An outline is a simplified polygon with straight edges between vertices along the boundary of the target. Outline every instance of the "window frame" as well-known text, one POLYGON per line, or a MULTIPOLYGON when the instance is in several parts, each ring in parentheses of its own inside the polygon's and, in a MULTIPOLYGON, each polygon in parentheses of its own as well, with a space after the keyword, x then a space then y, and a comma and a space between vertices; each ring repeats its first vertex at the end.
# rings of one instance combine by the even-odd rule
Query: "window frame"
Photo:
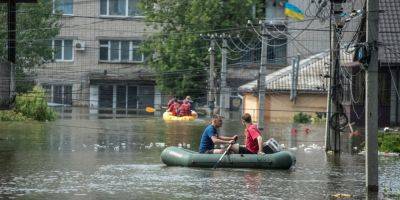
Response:
POLYGON ((53 60, 57 62, 74 62, 74 45, 73 47, 74 40, 72 39, 53 39, 52 42, 52 51, 53 49, 52 56, 53 60), (64 55, 65 51, 65 44, 64 44, 66 40, 70 40, 71 42, 71 60, 67 60, 63 58, 66 56, 64 55), (61 44, 61 59, 56 59, 55 56, 55 41, 57 40, 62 41, 61 44))
POLYGON ((102 14, 101 11, 102 5, 102 1, 100 0, 99 7, 99 15, 100 17, 123 18, 144 18, 144 16, 143 14, 131 16, 130 14, 129 16, 129 0, 124 0, 125 2, 125 8, 124 15, 111 15, 110 12, 110 0, 105 0, 106 2, 106 14, 102 14))
POLYGON ((143 63, 144 61, 144 55, 145 54, 141 53, 141 59, 139 60, 133 60, 133 54, 135 49, 137 50, 139 46, 140 45, 134 45, 135 42, 141 42, 141 40, 120 40, 104 39, 100 39, 99 42, 99 62, 116 63, 143 63), (111 57, 112 50, 111 47, 111 42, 114 42, 118 42, 118 59, 116 60, 112 60, 111 57), (129 42, 128 55, 128 60, 122 60, 122 42, 129 42), (101 48, 107 48, 107 60, 102 60, 101 57, 101 48), (102 40, 107 42, 107 44, 101 44, 102 40))
POLYGON ((41 83, 42 87, 45 89, 46 99, 47 102, 50 103, 62 104, 64 106, 72 106, 73 104, 73 97, 72 99, 73 93, 73 84, 66 84, 46 83, 41 83), (55 88, 57 87, 60 87, 60 94, 62 96, 58 97, 56 96, 56 92, 55 88), (69 91, 68 93, 66 88, 70 87, 70 94, 69 91), (60 100, 61 98, 61 102, 57 102, 55 101, 60 100))
MULTIPOLYGON (((65 13, 61 10, 59 10, 63 16, 73 16, 74 14, 74 2, 75 1, 71 0, 72 2, 72 13, 65 13)), ((62 0, 53 0, 52 3, 52 13, 55 14, 56 14, 57 11, 56 6, 56 1, 64 1, 62 0)))
POLYGON ((288 51, 287 53, 288 45, 288 39, 286 38, 275 38, 271 36, 271 38, 269 38, 269 42, 267 42, 271 45, 267 47, 267 62, 271 64, 285 65, 287 64, 287 60, 286 62, 288 51), (283 57, 279 57, 278 55, 283 52, 284 56, 283 57))

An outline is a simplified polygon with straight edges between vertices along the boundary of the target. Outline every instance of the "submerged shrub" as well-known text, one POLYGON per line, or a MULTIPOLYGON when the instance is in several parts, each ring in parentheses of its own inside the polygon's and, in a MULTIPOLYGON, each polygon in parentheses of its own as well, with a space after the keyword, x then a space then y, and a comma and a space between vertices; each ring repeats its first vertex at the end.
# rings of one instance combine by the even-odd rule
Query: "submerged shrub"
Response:
POLYGON ((378 141, 379 151, 386 152, 393 152, 400 153, 400 133, 379 133, 378 136, 378 141))
POLYGON ((19 113, 22 113, 25 117, 40 121, 47 121, 45 120, 51 121, 56 119, 56 112, 50 108, 49 108, 47 104, 45 91, 41 87, 37 86, 35 86, 32 91, 25 93, 16 95, 16 100, 15 111, 19 113))
POLYGON ((12 110, 3 110, 5 111, 0 111, 0 121, 25 121, 29 119, 21 113, 16 112, 12 110))
POLYGON ((315 124, 326 123, 326 114, 322 112, 316 112, 314 117, 313 115, 311 118, 311 122, 315 124))
POLYGON ((293 121, 296 123, 310 123, 311 121, 311 116, 302 112, 295 114, 293 118, 293 121))

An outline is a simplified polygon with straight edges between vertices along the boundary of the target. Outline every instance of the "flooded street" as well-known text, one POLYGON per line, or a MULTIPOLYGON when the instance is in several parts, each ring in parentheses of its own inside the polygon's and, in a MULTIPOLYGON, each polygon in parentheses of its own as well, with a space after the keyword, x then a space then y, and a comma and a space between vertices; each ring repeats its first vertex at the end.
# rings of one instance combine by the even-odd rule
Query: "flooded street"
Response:
MULTIPOLYGON (((356 153, 350 153, 353 148, 347 135, 343 134, 342 141, 343 154, 337 155, 326 154, 323 149, 324 141, 324 125, 268 124, 268 129, 264 135, 272 136, 297 156, 296 166, 290 170, 230 169, 209 169, 174 167, 166 167, 160 160, 160 153, 167 146, 179 146, 197 151, 201 134, 207 123, 207 119, 199 119, 193 122, 164 122, 161 118, 147 113, 131 114, 114 116, 106 114, 89 115, 87 111, 79 109, 72 112, 61 113, 61 119, 54 122, 43 123, 37 122, 0 122, 0 198, 41 199, 333 199, 332 195, 340 193, 352 195, 352 199, 366 199, 365 178, 365 157, 356 153)), ((400 190, 400 157, 380 157, 379 173, 380 192, 378 196, 368 196, 372 199, 383 198, 383 190, 398 194, 400 190)), ((221 131, 223 135, 240 134, 240 142, 243 143, 242 126, 234 119, 225 121, 221 131)), ((391 199, 386 195, 384 199, 391 199)))

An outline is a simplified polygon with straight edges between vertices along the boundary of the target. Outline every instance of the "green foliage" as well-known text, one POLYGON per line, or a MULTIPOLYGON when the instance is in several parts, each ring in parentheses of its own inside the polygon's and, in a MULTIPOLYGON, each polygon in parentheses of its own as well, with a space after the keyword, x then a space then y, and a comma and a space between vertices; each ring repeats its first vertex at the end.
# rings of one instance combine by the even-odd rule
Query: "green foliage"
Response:
POLYGON ((310 123, 311 121, 311 116, 302 112, 295 114, 293 118, 293 121, 296 123, 310 123))
POLYGON ((12 110, 3 110, 5 111, 0 111, 0 121, 25 121, 29 119, 26 117, 21 113, 16 112, 12 110))
POLYGON ((21 94, 17 95, 16 100, 15 111, 21 113, 25 116, 32 119, 40 121, 51 121, 56 119, 56 112, 47 106, 47 102, 45 92, 41 87, 34 87, 32 91, 24 94, 21 94))
MULTIPOLYGON (((17 52, 16 59, 16 87, 17 91, 26 91, 32 88, 32 84, 26 84, 25 74, 30 75, 31 71, 35 66, 40 65, 52 59, 52 54, 51 39, 59 34, 60 27, 59 20, 61 16, 60 14, 53 14, 52 10, 53 8, 53 1, 49 0, 38 0, 38 3, 17 3, 17 12, 16 51, 17 52)), ((7 39, 7 3, 0 3, 0 62, 7 60, 7 51, 6 47, 7 39)))
POLYGON ((400 153, 400 133, 386 133, 380 132, 378 135, 378 141, 379 151, 384 152, 395 152, 400 153))
MULTIPOLYGON (((152 36, 145 41, 141 48, 148 58, 146 59, 150 67, 157 72, 156 81, 158 87, 162 92, 179 96, 190 95, 196 97, 205 95, 208 75, 207 70, 209 63, 208 53, 209 42, 200 37, 200 34, 215 33, 217 29, 221 31, 226 30, 231 33, 244 35, 255 34, 248 31, 243 31, 248 19, 252 19, 252 6, 259 1, 251 0, 234 0, 230 1, 210 0, 141 0, 140 6, 146 18, 147 22, 151 22, 160 32, 152 36), (241 27, 242 32, 236 32, 231 31, 241 27)), ((219 55, 219 49, 216 47, 216 55, 219 55)), ((217 62, 221 59, 216 58, 217 62)), ((216 66, 220 65, 216 62, 216 66)))
POLYGON ((311 117, 311 122, 314 124, 318 124, 327 122, 326 121, 326 117, 325 113, 317 112, 316 111, 316 115, 311 117))

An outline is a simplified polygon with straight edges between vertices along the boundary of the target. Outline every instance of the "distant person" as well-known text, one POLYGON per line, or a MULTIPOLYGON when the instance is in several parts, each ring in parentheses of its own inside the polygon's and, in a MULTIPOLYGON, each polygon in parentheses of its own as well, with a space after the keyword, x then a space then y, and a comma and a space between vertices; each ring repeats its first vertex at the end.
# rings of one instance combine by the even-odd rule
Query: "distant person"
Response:
POLYGON ((179 112, 179 116, 191 116, 191 114, 190 103, 186 101, 184 102, 180 105, 179 112))
POLYGON ((246 113, 241 117, 241 121, 245 128, 244 134, 245 136, 245 146, 240 146, 237 144, 232 147, 232 149, 235 153, 244 154, 264 154, 263 149, 263 145, 261 133, 257 126, 252 123, 252 119, 250 114, 246 113))
POLYGON ((172 104, 168 107, 167 111, 172 113, 173 116, 177 116, 179 113, 180 104, 179 103, 177 99, 175 99, 172 104))
POLYGON ((190 106, 190 110, 193 110, 193 102, 190 96, 186 96, 186 97, 183 101, 182 99, 182 103, 188 102, 190 106))
POLYGON ((178 99, 176 97, 172 97, 168 102, 167 107, 168 108, 178 99))
POLYGON ((215 149, 214 146, 216 144, 234 144, 238 137, 237 135, 231 137, 221 136, 218 134, 218 130, 222 125, 222 117, 218 115, 214 115, 212 119, 211 124, 206 127, 201 137, 201 140, 199 148, 199 153, 214 154, 222 154, 224 153, 226 149, 215 149))

